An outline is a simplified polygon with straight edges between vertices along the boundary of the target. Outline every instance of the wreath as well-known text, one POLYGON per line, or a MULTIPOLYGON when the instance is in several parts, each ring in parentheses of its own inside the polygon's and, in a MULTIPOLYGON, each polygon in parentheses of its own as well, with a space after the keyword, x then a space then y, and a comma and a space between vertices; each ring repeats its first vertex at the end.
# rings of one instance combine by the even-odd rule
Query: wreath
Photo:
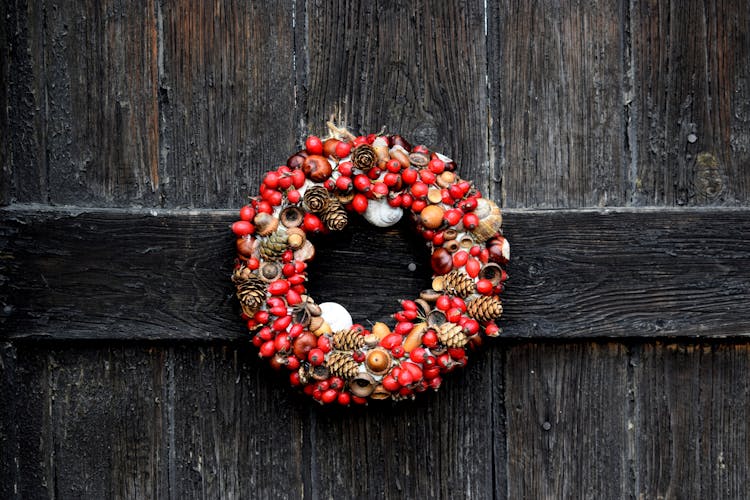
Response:
POLYGON ((502 216, 498 205, 481 195, 474 185, 456 175, 456 162, 421 145, 413 146, 399 135, 372 134, 359 137, 329 122, 329 138, 307 137, 304 149, 292 154, 285 165, 264 174, 259 195, 240 210, 239 219, 231 225, 236 238, 237 259, 231 278, 253 343, 274 368, 288 370, 290 382, 321 403, 364 404, 369 400, 403 399, 440 386, 443 375, 465 365, 470 350, 481 345, 484 337, 495 337, 501 332, 496 322, 503 312, 500 296, 507 276, 504 268, 509 258, 509 246, 501 231, 502 216), (425 239, 431 252, 432 286, 413 300, 401 300, 393 328, 379 321, 368 328, 354 322, 344 307, 332 302, 318 303, 306 293, 306 268, 316 251, 308 236, 317 233, 334 233, 343 229, 353 213, 361 214, 370 224, 384 228, 397 223, 406 212, 414 220, 416 229, 425 239))

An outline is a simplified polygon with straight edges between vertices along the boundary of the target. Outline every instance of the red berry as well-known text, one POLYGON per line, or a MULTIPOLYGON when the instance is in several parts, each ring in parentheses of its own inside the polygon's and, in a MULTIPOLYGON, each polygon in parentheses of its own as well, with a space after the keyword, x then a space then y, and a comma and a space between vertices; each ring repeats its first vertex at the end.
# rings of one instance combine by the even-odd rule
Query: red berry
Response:
POLYGON ((336 144, 335 151, 335 155, 339 158, 343 158, 347 157, 350 153, 352 147, 350 143, 341 141, 336 144))
POLYGON ((291 190, 287 192, 287 198, 289 202, 295 204, 299 202, 301 198, 299 191, 295 190, 291 190))
POLYGON ((401 206, 404 208, 408 208, 412 206, 413 200, 412 196, 404 192, 401 196, 401 206))
POLYGON ((403 340, 403 335, 396 333, 392 333, 383 338, 380 343, 383 348, 390 350, 397 346, 402 344, 403 340))
POLYGON ((405 310, 411 310, 416 311, 418 310, 418 306, 415 301, 409 300, 401 300, 400 305, 401 303, 401 307, 405 310))
POLYGON ((386 164, 386 169, 390 172, 395 173, 399 173, 401 170, 401 165, 399 161, 395 159, 390 159, 386 164))
POLYGON ((400 177, 397 173, 389 172, 384 176, 383 181, 383 182, 386 186, 391 187, 393 187, 397 185, 400 179, 400 177))
POLYGON ((309 154, 321 155, 323 152, 323 144, 320 138, 316 136, 309 136, 305 143, 305 148, 309 154))
POLYGON ((402 179, 404 183, 412 185, 418 178, 418 174, 417 170, 410 168, 406 168, 401 174, 402 179))
POLYGON ((347 176, 351 176, 353 172, 353 166, 352 162, 343 162, 338 165, 338 170, 341 175, 347 176))
POLYGON ((232 226, 232 230, 237 236, 242 237, 252 233, 254 230, 254 226, 250 222, 243 220, 233 222, 232 226))
POLYGON ((423 182, 429 185, 431 185, 435 183, 436 178, 434 173, 428 169, 422 169, 419 173, 420 177, 422 181, 423 182))
POLYGON ((426 353, 426 352, 425 348, 419 347, 411 351, 409 355, 410 359, 415 362, 420 364, 424 362, 426 353))
POLYGON ((449 226, 454 226, 458 224, 461 220, 463 215, 462 211, 455 209, 450 209, 445 211, 442 218, 446 221, 449 226))
POLYGON ((250 257, 246 262, 247 267, 251 270, 255 270, 259 268, 259 260, 254 257, 250 257))
POLYGON ((467 311, 466 310, 466 305, 464 300, 460 297, 452 297, 451 300, 451 307, 457 308, 463 312, 467 311))
POLYGON ((351 401, 351 397, 349 393, 343 392, 338 394, 337 400, 340 405, 345 406, 349 405, 351 401))
MULTIPOLYGON (((421 200, 414 200, 411 204, 411 208, 415 213, 419 213, 427 206, 427 202, 424 200, 419 199, 421 200)), ((431 236, 430 238, 427 239, 431 239, 431 236)))
POLYGON ((305 213, 303 221, 303 227, 306 232, 317 233, 322 229, 322 224, 319 218, 313 214, 309 213, 305 213))
POLYGON ((364 213, 366 210, 368 205, 368 201, 366 197, 361 193, 357 193, 354 197, 351 203, 354 210, 360 213, 364 213))
POLYGON ((314 348, 309 351, 308 356, 308 361, 314 366, 319 366, 324 362, 325 358, 325 354, 320 348, 314 348))
POLYGON ((476 288, 479 293, 484 295, 488 295, 492 293, 494 286, 489 280, 485 279, 480 279, 476 284, 476 288))
POLYGON ((352 181, 350 177, 347 177, 342 175, 337 178, 336 183, 336 188, 337 188, 342 191, 348 191, 352 186, 352 181))
POLYGON ((388 187, 385 183, 381 182, 375 182, 372 186, 372 191, 373 195, 377 198, 381 198, 386 195, 387 195, 389 191, 388 187))
POLYGON ((402 345, 398 345, 394 347, 390 350, 395 358, 400 358, 402 357, 406 354, 402 345))
MULTIPOLYGON (((414 327, 413 323, 409 322, 399 322, 394 329, 394 334, 403 335, 407 335, 414 327)), ((389 348, 391 347, 386 347, 389 348)))
POLYGON ((411 194, 416 198, 420 198, 425 197, 428 193, 429 189, 428 185, 423 182, 418 181, 414 182, 411 188, 411 194))
POLYGON ((289 306, 293 306, 298 304, 302 302, 301 296, 299 293, 294 290, 291 289, 287 291, 286 295, 286 299, 289 306))
POLYGON ((475 229, 479 223, 479 219, 477 215, 473 213, 469 213, 463 216, 463 221, 464 227, 469 230, 475 229))
POLYGON ((469 257, 469 255, 465 250, 461 250, 453 254, 452 259, 453 257, 453 262, 454 268, 459 268, 466 264, 469 257))
POLYGON ((258 212, 266 213, 271 214, 273 213, 273 208, 269 202, 264 200, 257 203, 256 210, 258 212))
POLYGON ((422 338, 422 342, 424 346, 431 349, 437 347, 438 343, 438 338, 435 331, 430 329, 424 333, 422 338))
POLYGON ((438 174, 442 173, 445 169, 445 163, 441 160, 437 158, 434 158, 429 162, 428 167, 434 174, 438 174))
POLYGON ((284 316, 280 317, 274 321, 272 325, 272 329, 277 332, 281 332, 286 330, 291 323, 292 318, 289 314, 284 316))
POLYGON ((281 352, 288 351, 291 346, 291 343, 288 335, 282 334, 277 336, 274 342, 274 346, 277 351, 281 352))
POLYGON ((479 331, 480 326, 478 322, 474 319, 469 319, 464 323, 464 328, 469 336, 477 334, 479 331))
POLYGON ((451 306, 451 301, 449 296, 447 295, 442 295, 437 299, 436 304, 436 308, 442 311, 444 311, 448 310, 451 306))
POLYGON ((449 189, 449 193, 454 200, 458 200, 459 199, 463 196, 463 192, 460 187, 456 184, 454 184, 449 186, 448 191, 449 189))
POLYGON ((291 177, 293 186, 297 189, 301 188, 304 184, 306 179, 304 172, 300 169, 296 169, 291 173, 291 177))
POLYGON ((255 216, 255 211, 251 206, 247 205, 244 205, 240 210, 240 219, 244 221, 252 221, 255 216))
POLYGON ((268 188, 272 189, 276 189, 279 185, 279 181, 280 175, 275 171, 271 171, 266 173, 263 180, 263 184, 268 188))
POLYGON ((259 352, 260 356, 263 357, 269 358, 276 353, 275 345, 273 340, 268 340, 261 345, 259 352))
POLYGON ((391 392, 394 392, 400 389, 400 383, 391 375, 387 375, 389 376, 384 377, 382 381, 383 388, 391 392))
POLYGON ((407 370, 402 370, 402 371, 399 375, 398 379, 398 383, 403 386, 407 386, 413 383, 414 382, 414 378, 412 374, 407 370))
POLYGON ((371 181, 366 175, 362 174, 357 174, 354 178, 353 182, 356 189, 361 192, 368 192, 371 188, 371 181))
POLYGON ((478 260, 472 258, 467 261, 465 268, 468 275, 473 278, 477 277, 481 268, 481 265, 478 260))
POLYGON ((455 323, 458 322, 461 317, 462 311, 459 309, 455 307, 451 307, 445 312, 446 318, 449 322, 455 323))

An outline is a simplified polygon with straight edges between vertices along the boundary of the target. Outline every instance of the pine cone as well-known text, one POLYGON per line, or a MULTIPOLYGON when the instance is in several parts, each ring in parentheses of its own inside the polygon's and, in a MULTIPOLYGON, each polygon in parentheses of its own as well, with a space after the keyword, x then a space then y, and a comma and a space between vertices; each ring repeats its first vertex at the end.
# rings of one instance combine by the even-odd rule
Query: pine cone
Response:
POLYGON ((453 270, 443 277, 443 283, 444 291, 449 294, 461 297, 465 297, 475 292, 476 287, 473 279, 463 272, 458 270, 453 270))
POLYGON ((303 199, 303 205, 308 212, 316 213, 320 213, 324 211, 330 202, 331 198, 327 189, 321 186, 312 186, 306 190, 303 199))
POLYGON ((332 375, 341 377, 346 380, 353 378, 358 372, 358 363, 353 358, 351 354, 343 351, 335 351, 328 355, 327 365, 332 375))
POLYGON ((287 248, 287 233, 276 231, 260 243, 260 254, 265 260, 276 261, 281 259, 281 256, 287 248))
POLYGON ((491 296, 479 296, 467 304, 467 314, 480 322, 491 321, 500 317, 503 311, 503 309, 500 301, 497 297, 491 296))
POLYGON ((323 211, 321 219, 329 230, 336 231, 343 230, 346 226, 348 222, 348 215, 346 210, 342 204, 336 199, 331 199, 328 205, 323 211))
POLYGON ((237 288, 236 294, 240 302, 242 310, 246 315, 251 316, 256 313, 267 298, 267 291, 266 284, 256 276, 254 275, 247 278, 240 278, 235 281, 237 288))
POLYGON ((463 347, 468 341, 468 337, 464 334, 463 329, 459 324, 447 322, 442 325, 438 328, 437 336, 441 343, 450 348, 463 347))
POLYGON ((359 349, 365 345, 365 338, 362 334, 363 332, 362 328, 351 328, 349 329, 339 330, 332 335, 332 344, 334 348, 343 351, 359 349))
POLYGON ((376 165, 378 160, 377 155, 373 147, 368 144, 363 144, 358 146, 352 151, 351 156, 352 163, 358 168, 366 172, 371 168, 376 165))

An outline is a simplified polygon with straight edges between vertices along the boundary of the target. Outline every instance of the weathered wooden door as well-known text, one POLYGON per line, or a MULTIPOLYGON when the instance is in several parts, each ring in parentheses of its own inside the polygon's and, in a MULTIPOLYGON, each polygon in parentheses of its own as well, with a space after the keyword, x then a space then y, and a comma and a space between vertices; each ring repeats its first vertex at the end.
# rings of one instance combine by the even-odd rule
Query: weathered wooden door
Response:
MULTIPOLYGON (((244 2, 114 1, 18 2, 0 4, 2 50, 0 223, 0 497, 5 498, 647 498, 750 498, 750 447, 750 210, 750 7, 746 1, 646 0, 435 2, 244 2), (391 130, 453 156, 461 172, 505 208, 505 231, 513 246, 503 335, 439 390, 414 402, 345 410, 316 407, 258 359, 239 321, 228 278, 233 250, 228 226, 265 171, 282 163, 308 133, 321 133, 331 113, 357 131, 391 130)), ((385 319, 396 297, 411 295, 429 279, 422 248, 405 227, 372 235, 359 226, 330 241, 311 270, 315 294, 347 304, 360 321, 385 319), (370 287, 357 286, 350 273, 376 268, 370 287)))

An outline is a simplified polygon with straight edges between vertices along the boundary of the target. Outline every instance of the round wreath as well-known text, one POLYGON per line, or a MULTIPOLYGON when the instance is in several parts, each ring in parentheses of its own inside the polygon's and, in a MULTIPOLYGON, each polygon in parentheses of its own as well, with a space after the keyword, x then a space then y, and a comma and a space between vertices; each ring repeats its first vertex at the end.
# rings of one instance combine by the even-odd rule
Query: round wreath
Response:
POLYGON ((357 137, 329 122, 330 136, 323 140, 315 136, 308 137, 302 150, 292 155, 283 166, 264 174, 259 196, 240 209, 240 219, 231 226, 236 238, 237 259, 232 276, 243 315, 261 357, 268 359, 274 368, 289 370, 290 382, 321 403, 364 404, 370 399, 402 399, 441 385, 442 375, 466 364, 468 350, 482 344, 483 337, 495 337, 501 332, 495 321, 502 315, 501 295, 507 275, 504 268, 509 258, 509 246, 501 231, 502 217, 498 205, 482 196, 472 183, 457 176, 454 161, 421 145, 413 147, 399 135, 372 134, 357 137), (432 288, 421 292, 416 300, 402 300, 393 329, 380 321, 369 328, 353 322, 345 308, 333 302, 317 304, 306 292, 306 268, 315 251, 308 234, 341 231, 347 224, 351 212, 361 213, 370 224, 384 228, 398 222, 406 210, 431 250, 432 288))

